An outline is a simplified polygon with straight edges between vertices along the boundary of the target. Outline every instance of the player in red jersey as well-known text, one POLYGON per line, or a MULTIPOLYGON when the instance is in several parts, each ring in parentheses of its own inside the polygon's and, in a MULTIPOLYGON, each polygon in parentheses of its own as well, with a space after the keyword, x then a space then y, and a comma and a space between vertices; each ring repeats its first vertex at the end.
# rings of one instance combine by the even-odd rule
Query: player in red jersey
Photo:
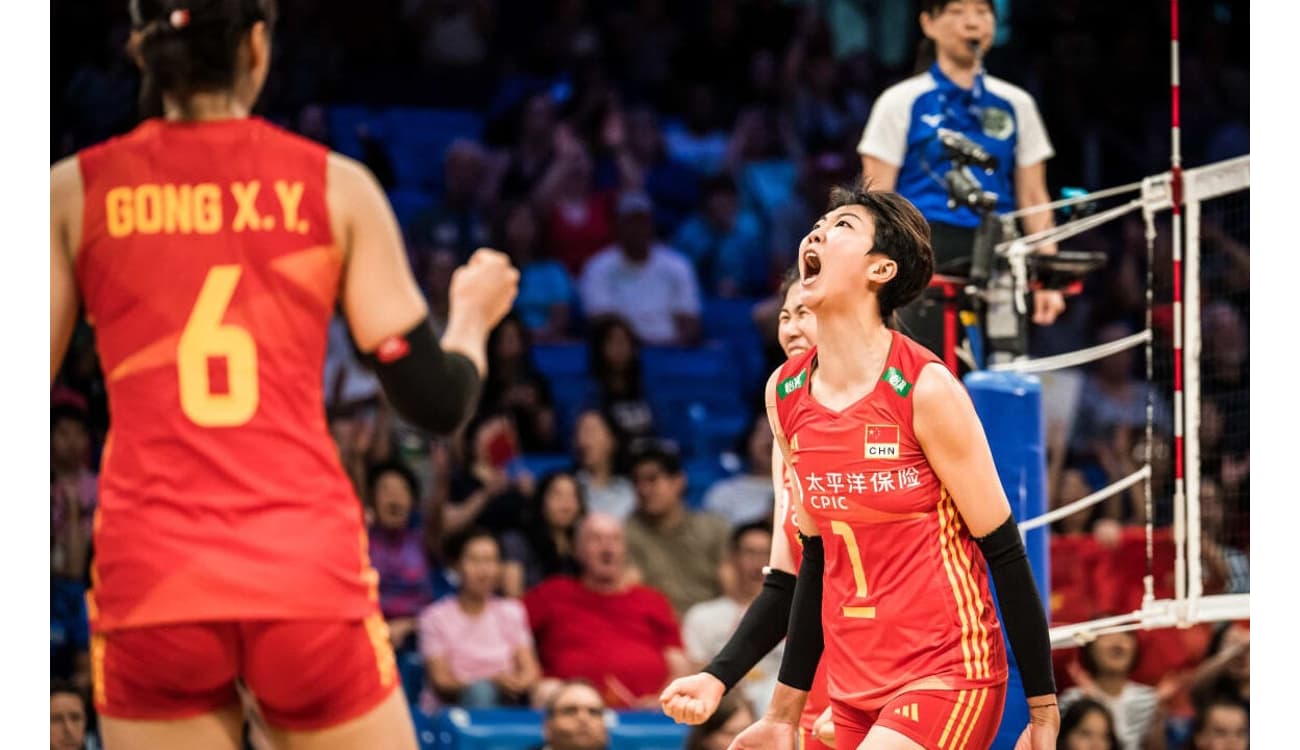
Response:
MULTIPOLYGON (((700 724, 715 712, 725 692, 729 690, 785 637, 796 573, 802 556, 802 548, 791 498, 790 476, 777 448, 773 445, 774 540, 785 540, 786 544, 773 543, 763 592, 747 611, 731 638, 714 660, 699 673, 674 680, 661 694, 660 701, 665 714, 681 723, 700 724)), ((797 358, 816 345, 816 318, 802 303, 798 272, 796 267, 784 279, 778 294, 782 301, 778 321, 778 340, 787 358, 797 358)), ((800 720, 797 747, 808 750, 825 748, 813 728, 828 708, 825 670, 819 670, 800 720)))
POLYGON ((819 345, 784 364, 768 381, 767 400, 770 423, 795 480, 799 526, 805 540, 779 685, 768 714, 734 741, 735 749, 791 747, 808 687, 824 646, 837 749, 852 750, 987 748, 996 734, 1005 695, 1007 664, 987 578, 993 577, 1011 645, 1023 674, 1032 718, 1017 747, 1053 749, 1059 724, 1045 615, 982 428, 964 388, 932 354, 886 324, 894 310, 916 298, 934 270, 927 226, 916 208, 895 193, 836 190, 829 208, 800 246, 803 301, 817 316, 819 345))
POLYGON ((80 305, 96 329, 113 423, 104 451, 90 595, 92 677, 105 745, 115 750, 187 747, 237 750, 242 720, 237 682, 251 691, 278 747, 415 749, 416 741, 377 601, 377 576, 369 563, 362 513, 326 428, 321 377, 330 317, 340 304, 356 341, 398 411, 426 429, 449 434, 472 412, 485 366, 486 334, 512 305, 518 275, 502 254, 483 249, 452 277, 450 318, 440 342, 428 324, 427 308, 407 266, 399 229, 381 189, 364 167, 249 115, 268 72, 274 0, 134 0, 132 45, 148 91, 160 97, 163 116, 55 165, 51 178, 51 378, 62 359, 80 305))

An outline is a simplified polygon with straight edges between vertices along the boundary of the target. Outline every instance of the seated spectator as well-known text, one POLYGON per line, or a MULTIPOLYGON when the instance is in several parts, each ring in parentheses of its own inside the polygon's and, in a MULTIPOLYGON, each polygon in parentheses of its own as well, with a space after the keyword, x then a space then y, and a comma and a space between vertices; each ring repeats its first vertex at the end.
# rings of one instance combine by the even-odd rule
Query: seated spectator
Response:
POLYGON ((555 687, 550 699, 546 701, 544 710, 543 731, 545 743, 531 750, 609 750, 609 740, 605 720, 606 706, 598 691, 587 680, 571 679, 555 687))
POLYGON ((635 439, 654 436, 653 412, 643 393, 639 341, 632 328, 619 317, 605 317, 591 326, 589 347, 591 376, 596 386, 600 407, 611 420, 621 443, 626 446, 635 439))
POLYGON ((1249 707, 1250 693, 1250 638, 1249 621, 1220 624, 1215 630, 1204 658, 1192 680, 1191 692, 1195 703, 1207 704, 1217 698, 1227 698, 1249 707))
POLYGON ((579 571, 573 549, 574 531, 588 510, 583 499, 582 488, 570 472, 555 472, 544 477, 539 484, 524 532, 508 532, 502 539, 505 560, 503 589, 508 596, 521 596, 524 591, 535 586, 544 579, 556 575, 577 575, 579 571))
POLYGON ((547 256, 561 262, 570 274, 577 275, 590 258, 614 238, 613 193, 597 190, 594 181, 594 165, 587 148, 564 125, 558 131, 556 156, 532 193, 531 202, 544 221, 544 246, 547 256))
POLYGON ((705 294, 723 297, 756 296, 768 290, 769 272, 762 226, 757 216, 747 211, 741 211, 735 182, 727 175, 712 178, 705 183, 703 210, 693 215, 684 222, 674 237, 674 246, 692 262, 705 294))
MULTIPOLYGON (((727 563, 731 569, 725 596, 695 605, 688 610, 683 618, 682 631, 687 657, 700 669, 707 665, 726 643, 747 609, 761 591, 764 583, 764 570, 769 560, 772 542, 771 523, 762 522, 740 526, 731 534, 731 549, 727 563)), ((760 714, 766 711, 775 687, 784 649, 781 643, 747 674, 737 686, 750 706, 760 714)))
POLYGON ((520 601, 496 597, 502 578, 500 550, 492 533, 482 529, 470 529, 448 540, 446 549, 461 583, 459 592, 424 609, 419 616, 419 648, 425 661, 428 679, 438 699, 469 708, 524 704, 541 676, 526 613, 520 601))
POLYGON ((730 530, 725 520, 715 515, 690 511, 685 504, 686 478, 677 455, 653 446, 633 457, 631 472, 638 498, 637 510, 627 522, 627 544, 632 562, 640 571, 646 584, 664 593, 679 614, 698 603, 712 599, 721 594, 721 569, 728 555, 730 530))
POLYGON ((617 241, 592 257, 582 269, 579 286, 583 307, 588 317, 616 314, 626 319, 641 340, 651 345, 689 345, 699 336, 700 295, 694 271, 686 258, 669 246, 654 241, 653 205, 644 192, 625 192, 618 200, 617 241))
POLYGON ((86 689, 91 686, 91 671, 89 653, 90 636, 84 584, 54 574, 51 578, 50 607, 50 670, 53 677, 71 681, 75 687, 86 689))
POLYGON ((574 442, 578 468, 576 478, 586 499, 587 508, 594 512, 606 513, 623 521, 632 513, 636 504, 635 490, 630 479, 616 472, 620 450, 618 436, 607 415, 602 411, 591 409, 581 413, 576 420, 576 432, 574 442))
POLYGON ((1087 698, 1080 698, 1074 702, 1062 714, 1057 743, 1057 750, 1119 750, 1120 745, 1115 733, 1114 722, 1108 709, 1100 702, 1087 698))
POLYGON ((760 414, 754 421, 745 443, 747 459, 746 473, 715 482, 705 495, 703 501, 704 510, 722 516, 734 527, 770 517, 775 506, 772 486, 771 463, 773 436, 765 414, 760 414))
POLYGON ((509 416, 497 413, 486 413, 476 418, 466 429, 466 465, 453 476, 448 501, 443 510, 443 528, 446 535, 456 534, 472 525, 483 526, 498 534, 518 527, 520 517, 527 505, 529 479, 524 476, 511 476, 506 469, 519 454, 518 441, 513 423, 509 416))
POLYGON ((707 84, 697 81, 689 86, 685 94, 685 111, 680 126, 665 129, 664 138, 666 150, 672 158, 686 165, 698 174, 705 176, 711 176, 722 172, 726 164, 729 139, 728 134, 719 124, 718 104, 713 91, 707 84))
POLYGON ((388 624, 389 633, 395 649, 402 650, 414 634, 417 614, 434 599, 428 562, 422 546, 422 531, 411 524, 412 512, 419 493, 417 481, 408 468, 396 461, 376 466, 370 470, 367 495, 374 509, 374 522, 369 529, 369 553, 372 565, 379 574, 380 608, 388 624))
POLYGON ((508 255, 520 274, 517 294, 513 309, 527 328, 534 341, 546 343, 562 340, 567 337, 571 324, 572 308, 577 298, 575 286, 568 272, 560 262, 540 256, 540 229, 537 216, 530 204, 522 202, 508 207, 502 211, 495 234, 496 246, 508 255))
POLYGON ((556 157, 557 125, 556 106, 547 90, 539 90, 531 94, 518 108, 518 122, 514 125, 515 142, 508 155, 504 169, 500 174, 494 190, 503 201, 518 201, 529 197, 556 157))
POLYGON ((485 193, 483 175, 487 167, 488 156, 481 145, 471 140, 461 138, 451 142, 444 155, 444 191, 437 204, 414 220, 409 235, 412 253, 421 254, 434 247, 450 249, 456 254, 458 262, 463 262, 478 248, 489 244, 488 226, 484 216, 485 193))
POLYGON ((1060 708, 1067 711, 1073 702, 1082 698, 1090 698, 1104 705, 1110 712, 1115 722, 1115 732, 1122 750, 1139 750, 1147 741, 1158 741, 1164 732, 1163 712, 1159 696, 1154 688, 1131 681, 1129 677, 1137 662, 1137 636, 1131 632, 1103 634, 1081 649, 1079 665, 1070 672, 1077 684, 1060 694, 1060 708))
POLYGON ((621 522, 610 516, 593 512, 582 521, 575 536, 575 554, 581 569, 581 577, 557 576, 544 581, 524 596, 545 676, 560 679, 584 678, 594 684, 607 704, 616 708, 658 708, 658 696, 670 679, 687 674, 690 667, 683 653, 679 628, 668 600, 654 589, 629 582, 626 544, 621 522))
POLYGON ((685 745, 685 750, 727 750, 738 734, 756 721, 755 709, 736 693, 730 693, 723 698, 715 712, 701 724, 693 728, 687 738, 685 745))
POLYGON ((84 410, 72 405, 61 405, 51 409, 51 571, 69 580, 87 581, 94 512, 97 504, 97 476, 90 466, 90 435, 88 417, 84 410))
POLYGON ((81 692, 69 683, 55 679, 51 681, 50 702, 50 750, 82 750, 86 748, 87 722, 87 709, 86 702, 81 692))
POLYGON ((1206 593, 1225 593, 1229 594, 1250 593, 1249 556, 1229 542, 1227 535, 1224 506, 1220 484, 1211 474, 1200 477, 1199 490, 1202 537, 1201 544, 1206 593))
POLYGON ((1245 705, 1226 698, 1215 698, 1198 710, 1193 725, 1192 741, 1194 750, 1246 750, 1249 746, 1249 713, 1245 705))
POLYGON ((511 312, 492 330, 487 342, 487 357, 488 367, 480 402, 480 409, 484 412, 510 413, 518 436, 520 449, 524 452, 548 452, 558 448, 554 410, 547 380, 535 369, 530 356, 530 343, 528 333, 520 318, 511 312))
MULTIPOLYGON (((697 206, 699 198, 699 181, 695 172, 688 166, 670 157, 665 148, 657 114, 648 106, 633 106, 622 115, 622 128, 607 129, 613 137, 610 143, 616 161, 628 160, 633 170, 640 174, 646 190, 653 202, 655 224, 667 237, 675 233, 682 222, 697 206)), ((615 179, 624 179, 629 167, 619 167, 616 163, 604 162, 598 172, 598 182, 612 184, 615 179)))

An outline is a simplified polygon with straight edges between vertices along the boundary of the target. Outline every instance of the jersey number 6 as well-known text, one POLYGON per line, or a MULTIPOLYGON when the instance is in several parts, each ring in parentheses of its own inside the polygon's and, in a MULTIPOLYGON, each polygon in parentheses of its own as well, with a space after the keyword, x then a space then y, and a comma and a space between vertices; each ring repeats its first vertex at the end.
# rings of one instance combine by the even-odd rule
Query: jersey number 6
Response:
POLYGON ((256 347, 252 335, 243 327, 221 323, 242 273, 240 265, 218 265, 209 270, 180 338, 177 353, 179 389, 182 411, 194 423, 203 427, 234 427, 248 422, 256 412, 259 400, 256 347), (208 363, 214 358, 224 358, 227 375, 225 392, 213 393, 208 363))

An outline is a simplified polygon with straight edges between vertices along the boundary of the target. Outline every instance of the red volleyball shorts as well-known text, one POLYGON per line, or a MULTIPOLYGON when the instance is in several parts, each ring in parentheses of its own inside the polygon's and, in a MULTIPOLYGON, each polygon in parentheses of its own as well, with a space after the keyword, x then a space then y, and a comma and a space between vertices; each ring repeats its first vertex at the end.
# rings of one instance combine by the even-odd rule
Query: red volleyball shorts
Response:
POLYGON ((377 613, 360 621, 266 621, 191 623, 134 628, 96 634, 92 639, 91 654, 95 707, 103 716, 131 720, 172 720, 192 717, 238 704, 237 679, 251 691, 267 724, 280 730, 307 731, 329 728, 362 715, 379 705, 400 682, 385 620, 377 613))
POLYGON ((1004 682, 990 687, 962 690, 929 690, 909 691, 898 695, 877 711, 866 711, 832 700, 836 747, 841 750, 856 750, 873 726, 880 725, 901 733, 929 750, 988 750, 996 735, 1005 705, 1006 686, 1004 682))

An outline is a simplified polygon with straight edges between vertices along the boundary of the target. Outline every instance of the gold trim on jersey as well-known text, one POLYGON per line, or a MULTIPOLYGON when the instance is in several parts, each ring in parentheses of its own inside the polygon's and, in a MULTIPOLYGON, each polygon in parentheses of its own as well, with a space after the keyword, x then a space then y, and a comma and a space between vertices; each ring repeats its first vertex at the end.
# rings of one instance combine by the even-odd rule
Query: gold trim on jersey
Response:
POLYGON ((364 619, 364 626, 374 653, 381 686, 386 688, 396 682, 397 670, 394 653, 392 649, 389 631, 387 624, 381 613, 375 612, 364 619))
POLYGON ((957 567, 959 571, 959 578, 967 588, 973 624, 975 629, 974 643, 979 649, 976 677, 987 679, 991 677, 991 642, 989 630, 983 620, 984 604, 980 589, 972 573, 973 565, 964 545, 958 541, 957 529, 962 525, 957 513, 955 503, 945 490, 944 495, 947 499, 948 509, 952 523, 953 547, 956 551, 957 567))
POLYGON ((979 724, 984 706, 989 690, 988 688, 983 688, 979 690, 978 702, 975 705, 971 720, 968 724, 964 735, 956 746, 958 748, 965 748, 967 747, 975 727, 979 724))
POLYGON ((965 590, 958 581, 958 573, 954 560, 955 556, 951 549, 951 542, 955 535, 951 531, 951 522, 947 513, 948 496, 946 490, 941 489, 941 499, 937 509, 939 524, 939 544, 944 566, 954 597, 962 629, 961 645, 966 679, 974 679, 975 675, 976 648, 971 642, 973 635, 973 629, 969 619, 969 610, 965 601, 965 590))
POLYGON ((105 637, 101 632, 92 635, 90 645, 90 653, 93 699, 94 704, 101 710, 107 705, 106 695, 105 674, 105 648, 106 644, 105 637))

